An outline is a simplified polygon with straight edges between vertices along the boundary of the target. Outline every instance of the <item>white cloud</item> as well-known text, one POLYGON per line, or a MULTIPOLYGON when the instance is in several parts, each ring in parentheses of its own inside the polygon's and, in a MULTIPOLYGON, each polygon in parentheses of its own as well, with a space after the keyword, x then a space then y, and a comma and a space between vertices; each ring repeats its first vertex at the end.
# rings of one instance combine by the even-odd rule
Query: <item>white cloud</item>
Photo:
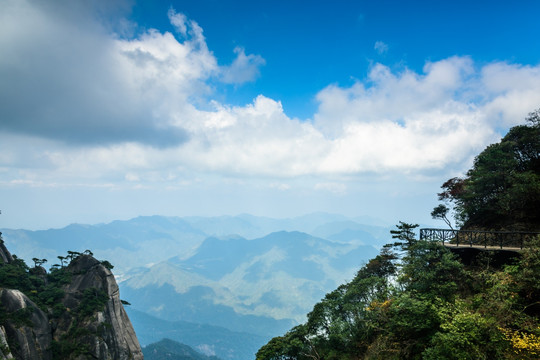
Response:
POLYGON ((236 47, 234 50, 237 56, 231 65, 222 68, 222 81, 231 84, 239 84, 254 81, 260 74, 259 68, 265 64, 265 60, 259 55, 254 55, 252 54, 246 55, 244 49, 240 47, 236 47))
MULTIPOLYGON (((536 106, 522 107, 515 115, 512 122, 502 121, 494 113, 493 108, 508 98, 525 96, 530 99, 530 105, 540 103, 540 82, 521 82, 521 76, 508 75, 506 88, 495 93, 485 93, 485 84, 493 80, 484 68, 476 69, 472 59, 465 57, 454 57, 426 64, 423 74, 407 70, 397 74, 379 63, 374 66, 366 82, 359 82, 348 88, 331 85, 317 95, 320 105, 312 123, 289 118, 283 111, 281 104, 261 95, 252 104, 245 107, 218 107, 212 112, 201 112, 198 116, 206 126, 200 127, 193 138, 180 149, 181 158, 200 169, 237 174, 290 176, 305 175, 383 173, 396 171, 411 174, 463 167, 484 147, 498 138, 497 128, 523 123, 524 116, 536 106)), ((535 77, 538 68, 520 68, 535 77)), ((497 64, 510 72, 511 65, 497 64)))
POLYGON ((184 14, 178 13, 172 8, 170 8, 168 12, 168 17, 172 25, 175 27, 176 31, 184 36, 187 36, 187 28, 186 21, 187 23, 187 18, 184 14))
POLYGON ((481 69, 481 78, 482 90, 493 100, 486 105, 486 114, 491 118, 499 118, 502 126, 508 127, 516 124, 516 119, 523 119, 524 114, 540 107, 539 95, 540 91, 540 66, 525 66, 517 64, 510 64, 503 62, 496 62, 488 65, 481 69))
MULTIPOLYGON (((540 68, 499 62, 481 66, 468 57, 453 57, 427 63, 421 74, 408 69, 397 72, 382 64, 374 64, 367 77, 349 87, 330 85, 317 94, 318 108, 312 119, 304 121, 288 117, 279 101, 260 95, 244 107, 208 101, 212 94, 208 81, 218 79, 232 84, 254 80, 265 60, 257 55, 247 55, 242 48, 235 49, 237 57, 229 67, 220 67, 207 45, 200 25, 173 10, 169 10, 169 19, 182 40, 170 33, 150 29, 133 38, 121 38, 88 19, 82 28, 67 16, 60 19, 47 7, 36 7, 22 1, 3 3, 0 25, 0 47, 11 50, 0 55, 0 117, 0 175, 3 182, 17 179, 29 181, 120 184, 124 182, 164 183, 173 187, 200 174, 210 174, 280 178, 299 176, 327 177, 348 176, 353 179, 366 173, 423 175, 446 169, 464 169, 475 154, 499 136, 496 129, 508 127, 522 122, 526 114, 540 105, 540 68)), ((318 188, 342 192, 347 190, 332 181, 318 181, 318 188)), ((286 189, 280 181, 272 180, 277 188, 286 189)))

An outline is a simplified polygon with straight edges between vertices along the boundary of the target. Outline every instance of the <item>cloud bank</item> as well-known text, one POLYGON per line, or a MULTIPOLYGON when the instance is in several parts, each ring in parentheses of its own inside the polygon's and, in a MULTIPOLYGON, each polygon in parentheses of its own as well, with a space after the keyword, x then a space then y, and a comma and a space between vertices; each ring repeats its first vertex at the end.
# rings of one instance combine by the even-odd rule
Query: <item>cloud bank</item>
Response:
MULTIPOLYGON (((40 6, 35 1, 8 1, 0 5, 0 48, 5 49, 0 56, 0 176, 7 182, 41 180, 52 184, 59 179, 89 179, 102 184, 118 181, 137 182, 179 182, 186 173, 216 173, 228 176, 253 176, 279 178, 302 176, 361 176, 365 174, 424 174, 451 169, 463 169, 482 148, 501 137, 499 131, 522 122, 526 114, 540 105, 540 67, 498 62, 479 64, 465 56, 456 56, 427 63, 421 73, 406 68, 396 71, 381 63, 373 64, 367 77, 347 87, 331 84, 317 94, 318 109, 311 119, 290 118, 279 101, 261 94, 245 106, 233 106, 215 101, 212 84, 217 81, 238 85, 256 80, 266 62, 262 56, 249 54, 241 46, 234 49, 237 57, 231 64, 222 66, 208 47, 201 27, 193 20, 171 9, 168 14, 172 32, 149 29, 128 37, 119 29, 107 25, 101 16, 87 16, 88 12, 75 6, 60 13, 54 6, 40 6)), ((342 192, 341 187, 321 185, 325 189, 342 192)), ((375 49, 387 51, 381 42, 375 49)))

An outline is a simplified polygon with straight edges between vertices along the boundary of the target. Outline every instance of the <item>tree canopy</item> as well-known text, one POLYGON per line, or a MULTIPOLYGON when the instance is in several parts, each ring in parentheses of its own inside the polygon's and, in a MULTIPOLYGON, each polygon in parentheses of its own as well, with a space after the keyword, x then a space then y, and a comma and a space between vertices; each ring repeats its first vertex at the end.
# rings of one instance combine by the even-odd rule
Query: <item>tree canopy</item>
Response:
POLYGON ((499 143, 490 145, 476 157, 472 168, 467 172, 465 177, 458 177, 450 179, 442 185, 443 191, 438 194, 440 200, 453 203, 456 219, 465 229, 518 230, 528 231, 540 230, 540 163, 540 109, 529 114, 526 125, 513 126, 499 143))

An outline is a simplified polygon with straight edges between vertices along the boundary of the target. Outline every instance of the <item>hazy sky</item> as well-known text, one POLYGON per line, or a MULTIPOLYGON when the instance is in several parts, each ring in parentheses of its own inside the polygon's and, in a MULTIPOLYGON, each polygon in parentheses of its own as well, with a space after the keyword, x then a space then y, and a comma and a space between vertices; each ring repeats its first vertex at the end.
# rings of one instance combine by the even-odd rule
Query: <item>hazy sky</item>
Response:
POLYGON ((283 218, 318 211, 336 212, 351 216, 370 215, 387 221, 430 222, 429 211, 438 204, 436 194, 444 180, 465 173, 475 155, 540 106, 540 2, 536 1, 242 1, 207 0, 189 1, 166 1, 0 0, 0 227, 43 228, 64 226, 72 222, 97 223, 143 215, 215 215, 249 213, 283 218))

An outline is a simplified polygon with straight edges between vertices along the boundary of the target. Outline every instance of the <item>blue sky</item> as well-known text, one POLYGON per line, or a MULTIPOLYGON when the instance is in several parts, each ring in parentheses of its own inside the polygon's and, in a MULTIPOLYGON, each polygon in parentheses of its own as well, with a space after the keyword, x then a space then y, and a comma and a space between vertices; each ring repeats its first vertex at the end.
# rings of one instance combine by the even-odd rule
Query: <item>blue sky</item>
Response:
POLYGON ((500 139, 509 127, 520 124, 529 112, 540 107, 540 25, 536 19, 540 9, 538 1, 505 2, 501 1, 215 1, 66 1, 0 0, 0 227, 44 228, 63 226, 72 222, 97 223, 143 215, 215 215, 247 213, 278 217, 294 216, 316 211, 336 212, 352 216, 370 215, 394 224, 399 220, 430 223, 430 210, 437 205, 436 192, 446 179, 463 174, 483 147, 500 139))
POLYGON ((171 29, 165 14, 171 5, 198 22, 203 28, 209 47, 221 63, 228 64, 235 58, 232 49, 239 45, 254 54, 262 54, 267 64, 261 70, 264 74, 254 83, 231 89, 223 89, 229 102, 239 104, 250 102, 263 89, 266 96, 280 100, 289 115, 308 119, 316 110, 315 94, 329 84, 350 85, 356 80, 364 79, 373 63, 380 62, 398 71, 405 67, 420 72, 427 61, 436 61, 454 55, 469 55, 479 64, 500 60, 524 64, 537 64, 539 52, 531 50, 539 46, 536 12, 540 7, 536 1, 522 1, 513 4, 503 1, 310 1, 308 6, 306 1, 235 1, 203 0, 199 1, 159 2, 147 1, 139 2, 133 9, 134 19, 145 28, 153 27, 171 29))

